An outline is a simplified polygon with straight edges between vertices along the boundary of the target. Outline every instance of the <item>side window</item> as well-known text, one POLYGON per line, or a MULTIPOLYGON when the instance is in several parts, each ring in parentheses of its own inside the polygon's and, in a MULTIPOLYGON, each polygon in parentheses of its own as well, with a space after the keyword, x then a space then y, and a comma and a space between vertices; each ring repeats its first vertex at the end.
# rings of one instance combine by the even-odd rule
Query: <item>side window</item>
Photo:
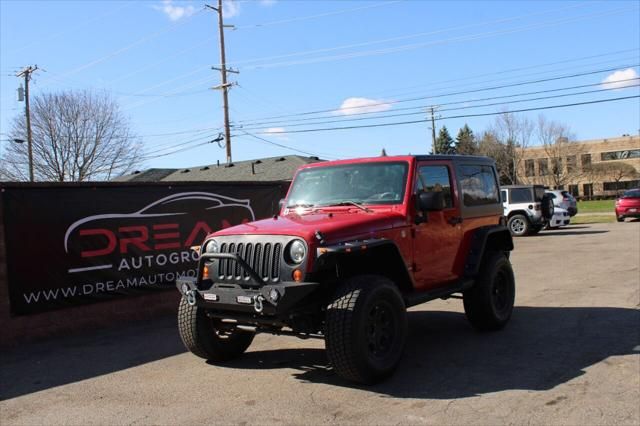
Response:
POLYGON ((516 204, 519 203, 528 203, 532 202, 531 189, 527 188, 513 188, 511 191, 511 198, 510 203, 516 204))
POLYGON ((476 206, 499 203, 499 197, 498 186, 495 175, 492 167, 481 165, 464 165, 459 168, 461 172, 460 177, 464 206, 476 206))
POLYGON ((416 189, 428 192, 435 191, 440 191, 444 193, 445 208, 449 208, 453 206, 452 200, 449 170, 447 166, 441 166, 419 166, 418 177, 416 184, 416 189))

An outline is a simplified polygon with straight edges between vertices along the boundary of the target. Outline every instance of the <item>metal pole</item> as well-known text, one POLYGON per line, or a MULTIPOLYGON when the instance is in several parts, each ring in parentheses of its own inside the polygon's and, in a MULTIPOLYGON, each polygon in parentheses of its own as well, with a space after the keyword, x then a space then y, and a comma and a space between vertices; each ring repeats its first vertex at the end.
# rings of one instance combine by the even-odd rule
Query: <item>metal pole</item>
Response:
POLYGON ((217 10, 219 17, 219 30, 220 48, 222 89, 223 93, 223 105, 224 121, 225 135, 226 155, 228 164, 232 162, 231 139, 229 117, 228 92, 227 78, 226 61, 224 37, 224 32, 223 11, 222 0, 218 0, 218 5, 217 10))

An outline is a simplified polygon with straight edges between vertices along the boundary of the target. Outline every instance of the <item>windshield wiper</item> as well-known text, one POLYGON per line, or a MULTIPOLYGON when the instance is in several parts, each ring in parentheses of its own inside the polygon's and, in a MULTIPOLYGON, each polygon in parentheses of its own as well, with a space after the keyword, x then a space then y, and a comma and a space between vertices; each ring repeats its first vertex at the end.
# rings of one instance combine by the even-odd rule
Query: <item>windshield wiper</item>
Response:
POLYGON ((372 210, 354 201, 350 200, 344 200, 344 201, 333 203, 323 205, 318 207, 342 206, 346 206, 351 205, 356 207, 368 213, 373 212, 372 210))
POLYGON ((310 208, 314 206, 313 204, 297 203, 294 204, 285 206, 289 209, 292 208, 296 208, 300 207, 305 208, 310 208))

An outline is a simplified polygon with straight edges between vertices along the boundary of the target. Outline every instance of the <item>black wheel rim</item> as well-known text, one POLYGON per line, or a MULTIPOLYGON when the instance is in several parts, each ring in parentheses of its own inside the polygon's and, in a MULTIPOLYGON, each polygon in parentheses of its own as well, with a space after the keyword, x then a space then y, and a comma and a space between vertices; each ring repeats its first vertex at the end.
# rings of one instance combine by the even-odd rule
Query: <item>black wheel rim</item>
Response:
POLYGON ((493 305, 497 313, 501 314, 505 314, 508 310, 510 305, 510 293, 509 280, 506 272, 501 270, 496 275, 493 282, 492 291, 492 297, 493 305))
POLYGON ((387 302, 381 301, 372 307, 367 318, 367 343, 370 356, 377 359, 385 358, 392 350, 396 336, 396 319, 392 308, 387 302))

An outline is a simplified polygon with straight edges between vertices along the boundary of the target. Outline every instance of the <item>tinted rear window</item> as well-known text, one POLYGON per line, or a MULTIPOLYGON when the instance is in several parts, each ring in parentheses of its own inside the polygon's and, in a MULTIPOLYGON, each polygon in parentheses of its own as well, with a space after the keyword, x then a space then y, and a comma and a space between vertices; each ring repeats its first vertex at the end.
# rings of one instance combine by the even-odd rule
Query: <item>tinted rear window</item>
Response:
POLYGON ((532 191, 528 188, 512 188, 511 191, 510 203, 528 203, 532 202, 532 191))
POLYGON ((461 183, 464 206, 475 206, 499 203, 499 199, 498 186, 494 172, 492 167, 480 165, 464 165, 460 167, 461 175, 461 183))
POLYGON ((630 191, 625 191, 623 196, 627 198, 640 198, 640 190, 628 190, 630 191))

